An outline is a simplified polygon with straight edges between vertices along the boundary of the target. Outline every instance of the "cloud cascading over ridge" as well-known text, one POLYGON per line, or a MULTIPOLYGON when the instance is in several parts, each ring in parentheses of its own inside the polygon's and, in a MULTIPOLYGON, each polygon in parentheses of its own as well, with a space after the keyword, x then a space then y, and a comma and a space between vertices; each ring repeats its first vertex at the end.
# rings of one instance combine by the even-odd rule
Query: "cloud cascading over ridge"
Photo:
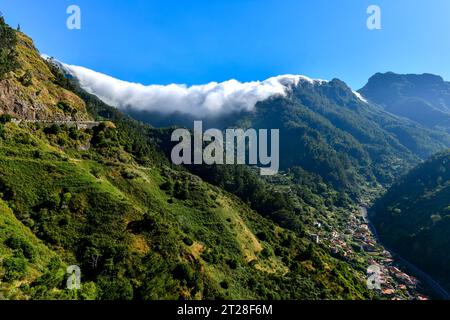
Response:
POLYGON ((264 81, 258 81, 242 83, 235 80, 231 80, 220 83, 213 82, 205 85, 186 86, 181 84, 159 85, 145 85, 123 81, 83 67, 63 64, 66 70, 79 80, 81 87, 90 93, 96 95, 106 103, 121 109, 129 108, 139 111, 159 112, 165 114, 177 112, 195 116, 210 116, 227 114, 238 111, 251 111, 257 103, 275 95, 285 95, 288 88, 299 83, 299 81, 306 81, 312 83, 323 83, 323 80, 314 80, 304 76, 294 75, 286 75, 270 78, 264 81))

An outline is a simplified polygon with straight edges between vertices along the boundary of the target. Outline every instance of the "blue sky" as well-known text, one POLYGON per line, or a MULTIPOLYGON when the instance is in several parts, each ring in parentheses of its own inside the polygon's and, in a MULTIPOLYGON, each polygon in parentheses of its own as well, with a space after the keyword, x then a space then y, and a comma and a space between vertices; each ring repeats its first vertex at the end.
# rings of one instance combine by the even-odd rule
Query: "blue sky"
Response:
POLYGON ((0 9, 13 27, 20 23, 22 30, 33 38, 40 51, 67 63, 84 66, 120 79, 147 84, 162 84, 177 83, 196 84, 233 79, 241 81, 261 80, 281 74, 302 74, 315 78, 330 79, 336 77, 342 79, 355 89, 360 89, 371 75, 377 72, 421 73, 428 72, 441 75, 450 80, 450 1, 446 0, 284 0, 130 0, 126 1, 86 0, 0 0, 0 9), (366 9, 371 4, 380 5, 382 12, 382 30, 369 31, 366 26, 366 9), (71 30, 66 29, 66 8, 72 4, 79 5, 82 13, 82 30, 71 30))

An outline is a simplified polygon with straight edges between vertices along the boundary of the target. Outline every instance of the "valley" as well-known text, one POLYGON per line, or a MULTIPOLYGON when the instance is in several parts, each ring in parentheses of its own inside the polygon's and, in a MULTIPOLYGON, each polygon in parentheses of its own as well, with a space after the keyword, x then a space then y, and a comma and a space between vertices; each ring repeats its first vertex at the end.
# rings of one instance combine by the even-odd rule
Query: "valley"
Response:
MULTIPOLYGON (((208 140, 182 126, 192 121, 192 112, 160 113, 107 104, 93 88, 84 86, 77 73, 56 60, 42 57, 29 36, 10 28, 0 16, 0 250, 0 299, 19 300, 410 300, 448 299, 449 280, 447 273, 449 245, 450 197, 449 157, 450 133, 446 122, 418 121, 417 115, 393 112, 412 99, 417 88, 403 91, 392 99, 381 96, 384 82, 414 83, 433 82, 418 99, 442 113, 447 113, 446 101, 448 84, 438 77, 377 75, 357 94, 342 80, 313 80, 303 76, 282 76, 251 83, 227 82, 221 86, 237 86, 240 91, 229 99, 242 98, 245 108, 217 116, 195 115, 210 132, 223 141, 223 133, 276 133, 277 140, 258 153, 276 172, 264 175, 255 161, 206 162, 200 161, 173 161, 173 152, 182 138, 189 142, 182 153, 189 160, 192 140, 199 151, 208 140), (81 270, 82 280, 79 289, 67 288, 67 269, 74 266, 81 270), (367 284, 374 274, 377 269, 379 289, 367 284), (262 94, 255 98, 253 89, 262 94)), ((255 160, 256 150, 247 150, 245 143, 229 149, 217 147, 209 154, 224 160, 238 148, 255 160)))
MULTIPOLYGON (((449 294, 429 276, 384 246, 368 217, 367 209, 368 203, 359 206, 357 205, 348 208, 344 220, 336 225, 330 225, 330 221, 319 215, 306 223, 313 226, 307 235, 315 242, 328 249, 333 257, 347 262, 355 266, 361 279, 368 280, 369 276, 368 269, 375 266, 380 269, 380 273, 376 279, 381 287, 377 290, 384 299, 397 300, 429 300, 430 296, 436 299, 449 299, 449 294)), ((290 192, 289 187, 284 192, 290 192)))

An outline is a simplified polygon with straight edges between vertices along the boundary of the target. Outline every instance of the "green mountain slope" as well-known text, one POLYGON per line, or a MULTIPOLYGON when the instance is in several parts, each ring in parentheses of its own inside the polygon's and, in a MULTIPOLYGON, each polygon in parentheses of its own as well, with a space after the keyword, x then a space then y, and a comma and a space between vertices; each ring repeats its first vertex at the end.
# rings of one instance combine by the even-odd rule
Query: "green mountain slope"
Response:
MULTIPOLYGON (((262 218, 237 199, 189 174, 158 166, 141 167, 122 149, 114 149, 114 153, 119 153, 117 158, 109 156, 112 152, 103 140, 88 151, 78 151, 71 143, 68 130, 63 128, 57 134, 47 133, 35 127, 22 127, 9 123, 4 126, 0 150, 0 184, 3 200, 21 222, 20 227, 28 228, 53 251, 58 253, 66 263, 80 265, 84 278, 97 298, 108 299, 140 298, 144 299, 213 298, 361 298, 369 295, 363 284, 347 265, 332 258, 320 248, 262 218), (336 270, 332 274, 324 265, 336 270), (63 141, 65 152, 60 150, 63 141)), ((23 294, 35 298, 52 297, 52 290, 35 292, 36 282, 29 282, 29 288, 23 288, 23 294)), ((2 279, 12 281, 11 285, 25 280, 29 270, 17 279, 2 279)), ((61 290, 65 282, 60 282, 55 287, 61 290)), ((8 273, 8 265, 3 264, 3 270, 8 273)), ((104 129, 107 136, 112 129, 104 129)))
POLYGON ((358 195, 364 190, 376 187, 378 183, 388 185, 412 165, 418 163, 420 157, 428 156, 450 145, 449 137, 444 134, 435 134, 424 128, 390 115, 362 101, 342 81, 334 80, 320 85, 303 82, 293 88, 289 98, 273 98, 258 104, 255 112, 243 120, 241 124, 259 128, 280 128, 281 152, 280 156, 282 167, 286 169, 299 165, 306 170, 318 174, 338 189, 358 195))

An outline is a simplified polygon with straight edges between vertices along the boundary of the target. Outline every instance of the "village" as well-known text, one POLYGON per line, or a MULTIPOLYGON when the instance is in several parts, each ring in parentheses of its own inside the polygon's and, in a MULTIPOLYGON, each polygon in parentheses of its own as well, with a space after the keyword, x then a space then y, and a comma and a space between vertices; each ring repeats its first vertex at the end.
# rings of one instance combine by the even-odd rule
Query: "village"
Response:
MULTIPOLYGON (((317 211, 311 215, 305 216, 304 224, 309 225, 308 232, 310 240, 330 251, 331 255, 337 259, 348 262, 354 266, 356 270, 360 270, 361 280, 368 284, 372 269, 376 269, 377 281, 379 285, 375 288, 382 299, 395 300, 431 300, 429 294, 430 290, 438 292, 445 298, 447 293, 441 291, 439 286, 432 279, 428 279, 427 283, 421 283, 418 278, 407 273, 405 266, 408 265, 408 270, 415 270, 413 266, 385 248, 381 243, 369 220, 367 211, 370 201, 365 201, 364 204, 341 210, 335 213, 317 211)), ((266 180, 274 185, 277 191, 290 195, 294 199, 298 199, 295 191, 290 184, 290 178, 288 174, 284 173, 266 180)), ((421 273, 421 278, 428 276, 418 269, 413 272, 421 273)))
MULTIPOLYGON (((394 258, 392 253, 388 251, 377 241, 377 237, 371 229, 367 216, 367 210, 360 207, 360 211, 352 213, 347 224, 342 226, 342 230, 334 230, 330 233, 325 230, 320 222, 316 222, 314 226, 317 231, 317 234, 311 234, 312 240, 318 243, 322 242, 329 246, 331 254, 335 257, 354 264, 363 264, 367 265, 367 271, 372 267, 376 267, 379 271, 376 275, 378 279, 379 288, 375 288, 384 299, 397 300, 429 300, 428 296, 422 293, 423 288, 418 279, 404 272, 397 261, 394 258)), ((362 276, 367 280, 369 276, 368 271, 365 275, 363 271, 362 276)))

